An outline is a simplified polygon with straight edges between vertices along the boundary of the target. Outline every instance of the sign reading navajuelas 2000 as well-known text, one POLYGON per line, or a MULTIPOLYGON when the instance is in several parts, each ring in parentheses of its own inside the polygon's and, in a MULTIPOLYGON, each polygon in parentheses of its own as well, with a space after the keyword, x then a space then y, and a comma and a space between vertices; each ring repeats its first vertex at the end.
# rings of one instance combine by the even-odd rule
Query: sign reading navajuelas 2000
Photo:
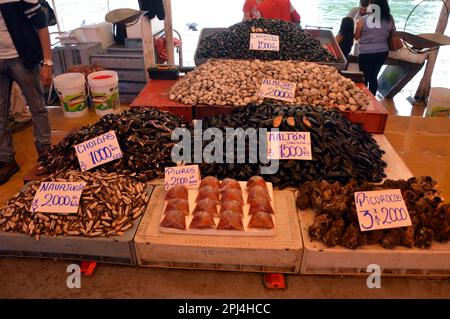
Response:
POLYGON ((86 182, 42 182, 37 192, 36 193, 29 211, 35 212, 69 214, 77 213, 81 195, 86 185, 86 182))
POLYGON ((84 172, 93 168, 115 160, 123 157, 115 132, 111 131, 104 134, 77 145, 74 146, 76 151, 77 156, 80 166, 81 170, 84 172))
POLYGON ((396 189, 397 190, 386 190, 363 192, 356 192, 354 195, 361 231, 368 231, 380 229, 407 227, 412 225, 411 219, 400 190, 396 189))

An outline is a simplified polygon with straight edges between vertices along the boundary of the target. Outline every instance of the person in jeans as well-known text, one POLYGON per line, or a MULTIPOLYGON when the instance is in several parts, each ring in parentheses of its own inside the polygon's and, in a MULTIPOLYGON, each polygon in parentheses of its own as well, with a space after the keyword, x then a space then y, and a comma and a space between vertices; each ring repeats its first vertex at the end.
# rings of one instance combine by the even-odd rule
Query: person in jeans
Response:
POLYGON ((389 37, 394 28, 394 20, 390 12, 390 8, 387 0, 370 0, 370 5, 377 5, 381 14, 381 20, 378 26, 375 25, 374 21, 374 15, 369 15, 364 17, 358 21, 355 33, 355 39, 359 41, 359 63, 360 69, 364 74, 366 84, 371 92, 376 95, 378 88, 378 75, 388 56, 389 52, 389 37))
POLYGON ((12 86, 14 80, 19 85, 29 105, 34 123, 35 146, 40 157, 44 156, 49 150, 51 143, 50 139, 51 133, 48 115, 41 85, 48 86, 52 79, 52 59, 49 32, 47 24, 47 18, 41 7, 39 0, 0 0, 0 7, 0 185, 6 183, 12 175, 19 171, 19 167, 16 161, 12 141, 12 135, 8 125, 8 119, 12 86))

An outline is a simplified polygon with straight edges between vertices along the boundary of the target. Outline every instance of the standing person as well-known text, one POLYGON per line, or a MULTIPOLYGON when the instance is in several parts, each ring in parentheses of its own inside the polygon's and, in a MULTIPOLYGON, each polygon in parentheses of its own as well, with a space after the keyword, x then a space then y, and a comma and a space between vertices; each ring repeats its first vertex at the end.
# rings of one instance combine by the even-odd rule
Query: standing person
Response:
POLYGON ((263 0, 257 7, 257 17, 267 19, 278 19, 296 24, 301 24, 301 18, 299 14, 296 10, 291 4, 290 0, 263 0))
POLYGON ((394 20, 390 12, 390 8, 387 0, 370 0, 370 5, 376 5, 380 8, 381 22, 379 27, 371 25, 367 22, 374 17, 370 15, 364 17, 358 21, 355 34, 355 39, 359 41, 359 63, 360 69, 364 74, 366 84, 375 96, 378 88, 378 75, 388 56, 389 52, 389 37, 394 28, 394 20))
POLYGON ((349 17, 345 17, 342 21, 338 35, 337 34, 336 39, 346 59, 348 60, 348 58, 354 43, 354 21, 353 19, 349 17))
POLYGON ((34 123, 35 146, 40 157, 44 156, 49 150, 51 143, 50 139, 51 135, 49 120, 41 85, 48 86, 52 79, 52 58, 47 18, 41 7, 39 0, 1 0, 0 5, 0 185, 6 183, 12 175, 19 171, 19 167, 15 159, 11 131, 8 127, 8 116, 10 105, 10 99, 13 81, 17 82, 28 102, 34 123))
POLYGON ((355 7, 350 10, 347 16, 355 20, 359 20, 360 19, 364 16, 366 16, 368 12, 367 11, 369 4, 369 0, 360 0, 360 4, 359 7, 355 7))
POLYGON ((243 8, 244 16, 243 21, 247 21, 249 20, 256 19, 257 17, 257 6, 263 1, 261 0, 246 0, 243 8))

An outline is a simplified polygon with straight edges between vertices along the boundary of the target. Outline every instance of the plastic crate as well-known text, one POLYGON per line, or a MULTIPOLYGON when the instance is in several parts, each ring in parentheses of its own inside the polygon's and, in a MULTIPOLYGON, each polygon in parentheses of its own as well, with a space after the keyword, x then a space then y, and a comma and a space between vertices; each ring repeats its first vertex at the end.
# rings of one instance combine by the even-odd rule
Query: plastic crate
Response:
POLYGON ((136 70, 120 69, 116 69, 112 68, 108 70, 111 70, 117 72, 119 77, 119 81, 127 81, 142 82, 146 82, 146 75, 144 71, 142 70, 136 70))
POLYGON ((133 82, 123 81, 119 81, 119 94, 124 94, 122 93, 129 94, 136 94, 136 96, 138 95, 145 86, 146 84, 146 82, 133 82))
POLYGON ((197 235, 171 234, 162 233, 159 229, 165 193, 164 186, 155 187, 148 209, 143 218, 135 238, 135 247, 139 267, 155 267, 248 272, 277 273, 288 273, 295 274, 299 272, 303 253, 303 249, 295 202, 295 197, 293 191, 275 191, 274 198, 274 205, 277 221, 277 228, 276 235, 272 237, 212 236, 197 235))
POLYGON ((128 48, 137 48, 141 49, 143 48, 142 39, 140 38, 126 38, 125 41, 125 47, 128 48))
MULTIPOLYGON (((347 66, 347 61, 343 53, 338 44, 332 31, 323 29, 305 29, 305 31, 309 33, 314 37, 320 40, 322 46, 331 52, 338 60, 338 62, 317 62, 317 63, 336 67, 339 70, 345 70, 347 66)), ((194 59, 196 66, 206 63, 209 58, 200 58, 198 55, 198 51, 200 43, 203 39, 210 35, 221 32, 227 30, 227 28, 206 28, 201 30, 196 49, 194 59)))
POLYGON ((109 54, 104 52, 91 55, 91 64, 98 64, 103 66, 108 69, 123 69, 140 70, 144 70, 145 66, 143 54, 109 54))
POLYGON ((70 66, 82 64, 86 65, 91 63, 90 60, 90 56, 97 53, 101 51, 102 49, 101 43, 97 42, 93 43, 81 43, 77 44, 67 45, 56 47, 52 49, 52 53, 54 62, 54 71, 55 75, 59 75, 65 73, 70 66))
MULTIPOLYGON (((59 236, 53 237, 45 236, 41 236, 39 240, 21 233, 0 232, 0 256, 15 257, 45 258, 84 261, 96 261, 106 263, 126 265, 136 265, 136 257, 134 247, 134 238, 143 215, 133 222, 133 227, 122 236, 107 238, 92 238, 69 236, 59 236)), ((151 194, 154 188, 148 185, 146 191, 151 194)))

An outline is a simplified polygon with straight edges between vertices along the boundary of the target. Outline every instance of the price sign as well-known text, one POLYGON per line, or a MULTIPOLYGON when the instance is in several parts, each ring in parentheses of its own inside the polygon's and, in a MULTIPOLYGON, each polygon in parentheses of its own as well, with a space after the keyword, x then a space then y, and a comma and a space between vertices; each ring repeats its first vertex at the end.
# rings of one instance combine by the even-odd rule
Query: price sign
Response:
POLYGON ((269 160, 312 160, 311 142, 310 133, 308 132, 267 132, 267 138, 268 148, 267 146, 269 160))
POLYGON ((200 171, 198 165, 192 165, 188 166, 172 167, 165 169, 165 189, 167 190, 173 186, 178 185, 184 185, 191 188, 194 188, 199 186, 201 179, 200 171))
POLYGON ((264 79, 260 87, 259 96, 267 98, 285 101, 289 102, 293 102, 295 98, 296 86, 298 85, 295 83, 282 81, 270 79, 264 79))
POLYGON ((77 213, 81 195, 86 185, 86 182, 42 182, 32 202, 30 209, 31 212, 54 213, 68 214, 77 213))
POLYGON ((123 157, 115 132, 111 131, 107 133, 82 143, 74 146, 76 151, 77 156, 80 166, 81 170, 84 172, 93 168, 115 160, 123 157))
POLYGON ((267 51, 274 51, 278 52, 279 50, 279 36, 277 35, 266 34, 260 33, 251 33, 250 36, 250 50, 267 51))
POLYGON ((385 229, 411 226, 412 224, 411 219, 400 190, 396 189, 397 190, 386 190, 366 192, 356 192, 354 195, 361 231, 368 231, 380 229, 385 229))

